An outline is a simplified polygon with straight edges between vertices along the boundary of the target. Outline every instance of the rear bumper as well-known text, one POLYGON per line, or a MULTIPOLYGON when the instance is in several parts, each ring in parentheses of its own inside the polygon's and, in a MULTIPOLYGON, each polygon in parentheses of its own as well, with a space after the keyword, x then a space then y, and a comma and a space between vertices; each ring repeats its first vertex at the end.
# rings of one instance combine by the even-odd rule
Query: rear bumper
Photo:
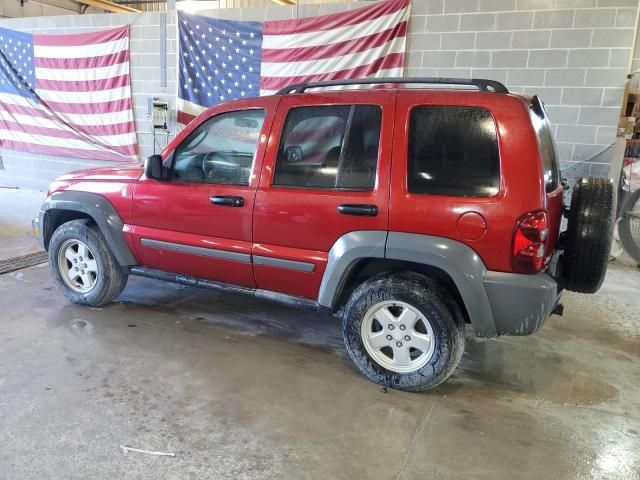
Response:
POLYGON ((487 271, 483 280, 485 290, 492 310, 497 335, 529 335, 540 329, 545 321, 551 314, 560 298, 556 281, 550 276, 545 273, 529 275, 487 271))

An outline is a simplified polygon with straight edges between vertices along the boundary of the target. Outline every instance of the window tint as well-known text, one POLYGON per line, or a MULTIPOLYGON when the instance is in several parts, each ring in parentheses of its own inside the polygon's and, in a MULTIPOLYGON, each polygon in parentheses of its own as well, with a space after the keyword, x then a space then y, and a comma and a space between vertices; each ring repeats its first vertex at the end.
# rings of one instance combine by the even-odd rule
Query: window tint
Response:
POLYGON ((408 186, 411 193, 476 197, 489 197, 497 194, 499 189, 499 158, 497 136, 494 122, 490 113, 484 109, 472 107, 444 106, 424 106, 414 108, 411 114, 410 122, 408 164, 408 186))
POLYGON ((175 181, 203 183, 243 185, 248 185, 250 176, 265 115, 264 110, 249 110, 220 114, 206 121, 190 134, 184 142, 176 149, 171 172, 171 179, 175 181))
MULTIPOLYGON (((557 161, 553 136, 549 122, 543 107, 540 102, 537 107, 531 107, 530 112, 533 126, 536 132, 542 160, 546 193, 554 190, 559 186, 560 180, 560 172, 557 161)), ((537 99, 533 102, 539 102, 537 99)))
POLYGON ((286 120, 277 159, 274 185, 296 187, 334 189, 354 189, 358 190, 373 189, 375 182, 382 111, 379 106, 350 106, 324 106, 295 108, 290 111, 286 120))

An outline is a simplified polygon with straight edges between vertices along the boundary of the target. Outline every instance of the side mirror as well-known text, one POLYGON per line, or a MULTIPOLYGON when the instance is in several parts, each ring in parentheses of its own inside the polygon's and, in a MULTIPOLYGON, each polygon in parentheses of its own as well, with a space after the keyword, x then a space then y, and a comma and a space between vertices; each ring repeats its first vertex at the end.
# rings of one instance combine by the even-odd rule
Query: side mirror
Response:
POLYGON ((156 154, 148 157, 145 162, 144 171, 146 177, 150 179, 160 180, 164 180, 162 159, 161 155, 156 154))
POLYGON ((303 155, 302 148, 299 146, 290 146, 285 148, 285 157, 287 163, 296 163, 302 161, 303 155))

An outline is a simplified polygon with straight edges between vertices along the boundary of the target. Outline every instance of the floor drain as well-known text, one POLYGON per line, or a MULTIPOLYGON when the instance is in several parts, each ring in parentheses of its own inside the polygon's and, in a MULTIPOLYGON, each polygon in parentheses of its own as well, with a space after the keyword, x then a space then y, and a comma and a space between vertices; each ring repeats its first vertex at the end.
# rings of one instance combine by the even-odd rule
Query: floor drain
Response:
POLYGON ((0 260, 0 275, 32 266, 48 262, 48 254, 44 251, 4 260, 0 260))

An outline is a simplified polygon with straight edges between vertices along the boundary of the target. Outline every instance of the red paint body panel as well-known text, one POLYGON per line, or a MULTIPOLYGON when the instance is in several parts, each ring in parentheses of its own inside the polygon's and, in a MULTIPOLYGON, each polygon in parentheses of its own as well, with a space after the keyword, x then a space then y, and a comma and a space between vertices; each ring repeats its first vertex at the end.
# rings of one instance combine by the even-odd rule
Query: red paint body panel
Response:
POLYGON ((386 230, 388 225, 388 205, 390 172, 394 129, 395 92, 379 91, 374 93, 353 91, 346 95, 339 93, 332 93, 293 95, 283 97, 275 119, 266 155, 263 172, 255 202, 253 232, 254 242, 262 245, 266 248, 289 247, 296 249, 292 260, 311 261, 317 266, 314 272, 302 274, 290 270, 259 265, 253 265, 258 288, 297 294, 310 298, 316 298, 326 263, 326 255, 338 238, 347 233, 359 230, 386 230), (282 130, 289 110, 296 107, 320 105, 348 105, 353 104, 373 104, 382 107, 382 126, 377 169, 379 174, 373 191, 356 191, 277 187, 272 185, 276 158, 282 130), (338 206, 345 203, 356 204, 370 204, 378 206, 378 215, 374 217, 363 217, 343 215, 338 212, 338 206), (298 284, 297 277, 309 283, 304 287, 298 284), (323 252, 323 257, 318 256, 317 252, 323 252))
POLYGON ((267 112, 248 186, 235 186, 150 180, 143 176, 141 167, 87 170, 63 176, 51 185, 52 191, 67 189, 98 193, 111 202, 125 223, 124 238, 141 265, 182 274, 286 293, 312 299, 316 298, 327 263, 329 250, 341 235, 358 230, 389 230, 450 238, 464 243, 477 252, 489 270, 511 271, 511 246, 516 223, 527 212, 546 209, 550 222, 548 253, 556 246, 562 212, 562 187, 546 194, 538 143, 529 115, 529 99, 516 95, 464 91, 374 88, 366 91, 310 93, 234 101, 211 108, 199 116, 176 137, 161 154, 165 160, 199 124, 217 114, 249 108, 264 108, 267 112), (372 191, 356 191, 277 187, 272 185, 280 137, 289 109, 302 106, 352 104, 379 105, 383 112, 376 185, 372 191), (477 198, 411 194, 407 186, 408 127, 411 109, 419 105, 476 106, 490 111, 498 132, 501 176, 499 192, 491 198, 477 198), (145 246, 140 242, 144 238, 184 245, 314 264, 313 272, 229 260, 145 246), (344 203, 377 205, 378 213, 375 217, 342 215, 337 208, 344 203), (214 195, 243 196, 245 206, 232 208, 212 205, 208 199, 214 195))
POLYGON ((245 242, 223 238, 205 237, 199 234, 182 233, 160 229, 127 225, 125 228, 132 244, 138 253, 140 265, 207 279, 226 282, 251 287, 255 286, 251 264, 235 261, 192 254, 182 253, 170 250, 144 246, 140 243, 143 238, 174 243, 182 245, 214 249, 250 255, 251 249, 251 242, 245 242))
POLYGON ((511 271, 511 247, 515 223, 524 213, 546 208, 542 169, 536 137, 530 122, 528 110, 522 98, 511 95, 497 95, 492 93, 458 92, 454 95, 444 91, 424 93, 401 90, 398 94, 396 125, 398 132, 394 149, 390 210, 389 230, 450 238, 467 244, 478 253, 489 270, 511 271), (468 106, 484 108, 492 114, 498 131, 501 175, 500 190, 496 196, 485 198, 413 194, 408 191, 407 178, 408 128, 412 108, 419 105, 456 106, 468 106), (456 226, 458 218, 468 212, 477 212, 485 219, 487 226, 485 234, 477 240, 467 240, 461 236, 456 226))
POLYGON ((254 265, 254 273, 257 285, 264 289, 267 284, 270 290, 283 292, 311 299, 316 299, 328 257, 327 251, 318 251, 282 246, 254 243, 252 253, 261 256, 280 259, 298 261, 313 264, 315 267, 313 272, 304 272, 262 265, 254 265))
POLYGON ((253 287, 255 283, 251 264, 158 249, 142 245, 142 238, 181 244, 188 240, 188 245, 251 254, 253 205, 271 124, 279 101, 278 97, 270 97, 233 102, 212 108, 197 118, 172 141, 162 154, 164 158, 168 157, 189 134, 203 122, 218 114, 247 108, 264 109, 266 114, 248 186, 159 181, 143 177, 134 190, 134 223, 136 227, 130 232, 143 266, 253 287), (216 195, 241 196, 244 200, 243 207, 228 207, 212 204, 209 198, 216 195))

